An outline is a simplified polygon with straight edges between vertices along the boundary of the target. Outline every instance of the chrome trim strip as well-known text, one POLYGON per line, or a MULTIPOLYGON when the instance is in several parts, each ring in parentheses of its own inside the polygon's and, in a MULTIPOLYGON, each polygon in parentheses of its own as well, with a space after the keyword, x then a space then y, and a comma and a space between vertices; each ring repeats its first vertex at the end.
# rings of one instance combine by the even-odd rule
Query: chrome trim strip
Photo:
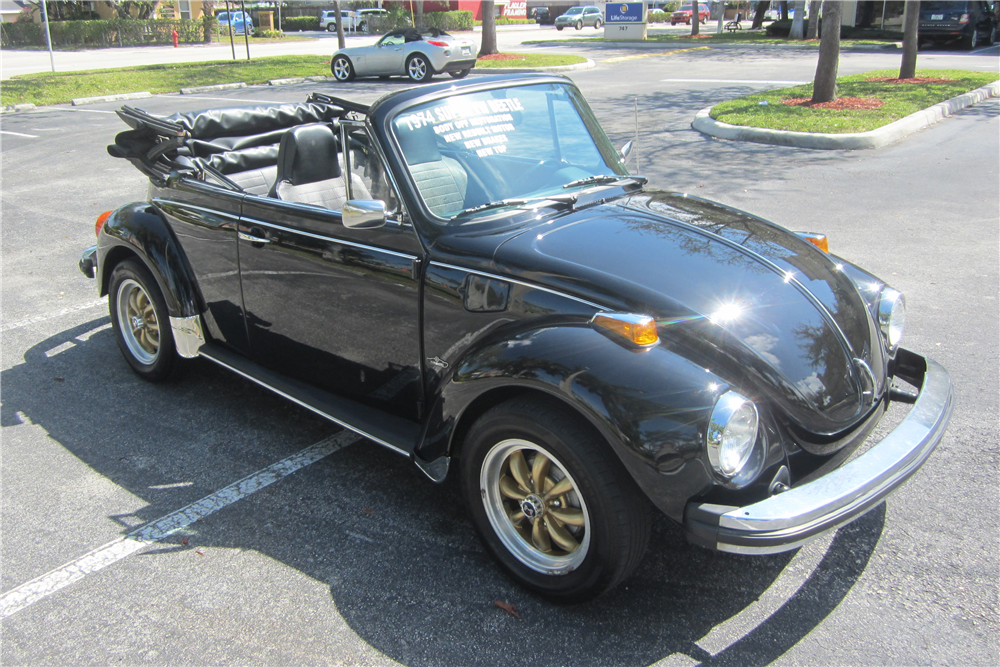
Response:
POLYGON ((443 268, 465 272, 483 276, 489 278, 516 284, 546 292, 562 297, 573 300, 597 309, 603 312, 612 312, 610 308, 588 301, 584 299, 549 288, 523 281, 481 271, 435 261, 431 261, 430 264, 443 268))
POLYGON ((417 256, 386 249, 358 243, 338 238, 325 236, 286 227, 272 223, 266 222, 251 218, 243 217, 240 221, 248 225, 260 225, 271 228, 290 233, 297 234, 320 240, 359 248, 387 254, 411 260, 417 259, 417 256))
POLYGON ((867 512, 899 486, 922 466, 942 438, 953 408, 953 390, 950 376, 944 368, 930 359, 926 359, 927 368, 919 397, 903 421, 883 439, 859 457, 811 482, 751 505, 732 509, 719 517, 717 548, 722 551, 747 554, 764 554, 790 550, 867 512))
POLYGON ((364 431, 334 417, 305 402, 301 401, 253 376, 246 373, 208 354, 198 353, 203 357, 253 382, 325 418, 374 442, 405 456, 409 457, 410 453, 385 441, 368 434, 364 431))
POLYGON ((157 197, 152 199, 152 203, 167 204, 173 206, 195 210, 232 219, 237 221, 240 219, 239 215, 216 210, 176 201, 157 197))
POLYGON ((199 350, 205 342, 200 315, 181 318, 170 316, 169 321, 175 344, 175 349, 180 356, 186 358, 194 358, 199 356, 199 350))

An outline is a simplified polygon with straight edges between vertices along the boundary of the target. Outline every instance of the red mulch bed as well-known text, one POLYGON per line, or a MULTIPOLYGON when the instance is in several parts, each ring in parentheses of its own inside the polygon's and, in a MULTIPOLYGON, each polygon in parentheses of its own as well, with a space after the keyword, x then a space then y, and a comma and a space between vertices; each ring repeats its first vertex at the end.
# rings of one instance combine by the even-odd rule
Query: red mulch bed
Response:
POLYGON ((525 58, 523 56, 510 54, 492 54, 490 55, 483 56, 477 59, 480 60, 493 60, 497 61, 512 60, 522 60, 525 58))
POLYGON ((918 77, 903 79, 892 77, 875 77, 871 78, 867 78, 866 81, 896 84, 917 84, 940 83, 950 83, 955 81, 950 79, 926 77, 918 77))
POLYGON ((850 110, 874 109, 883 106, 884 102, 871 98, 864 98, 842 97, 830 102, 816 103, 812 103, 810 98, 795 98, 782 100, 782 103, 787 105, 821 109, 850 110))

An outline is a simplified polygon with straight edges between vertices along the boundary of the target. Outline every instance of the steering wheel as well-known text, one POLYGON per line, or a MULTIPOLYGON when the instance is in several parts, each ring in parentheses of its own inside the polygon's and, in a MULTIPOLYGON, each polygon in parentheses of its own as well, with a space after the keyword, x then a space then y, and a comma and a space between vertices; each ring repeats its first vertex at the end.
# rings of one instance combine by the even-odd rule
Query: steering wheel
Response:
MULTIPOLYGON (((520 191, 522 186, 528 183, 539 174, 542 170, 547 169, 551 170, 549 176, 559 169, 564 167, 571 166, 569 163, 562 159, 546 159, 530 168, 510 187, 511 192, 516 193, 520 191)), ((533 191, 541 188, 536 186, 533 191)))

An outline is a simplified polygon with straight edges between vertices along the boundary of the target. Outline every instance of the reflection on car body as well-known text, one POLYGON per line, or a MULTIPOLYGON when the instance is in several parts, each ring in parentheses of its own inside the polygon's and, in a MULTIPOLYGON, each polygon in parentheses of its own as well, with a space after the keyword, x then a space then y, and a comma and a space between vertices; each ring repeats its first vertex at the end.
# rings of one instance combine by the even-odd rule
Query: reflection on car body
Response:
POLYGON ((525 587, 557 600, 576 603, 611 590, 633 572, 646 548, 652 507, 682 525, 688 541, 712 549, 747 554, 786 551, 864 514, 921 467, 942 437, 953 401, 949 374, 938 364, 901 346, 906 311, 901 293, 827 249, 822 235, 791 232, 754 216, 698 197, 648 187, 645 178, 630 174, 578 89, 566 77, 510 74, 401 90, 366 105, 315 93, 303 104, 265 105, 158 116, 125 106, 118 114, 133 128, 119 135, 108 152, 129 160, 151 179, 149 197, 100 216, 97 246, 86 251, 79 265, 108 296, 113 327, 122 355, 138 374, 153 381, 169 378, 184 358, 202 356, 404 455, 436 482, 457 473, 465 506, 492 555, 525 587), (873 443, 870 436, 891 404, 913 404, 898 426, 873 443))

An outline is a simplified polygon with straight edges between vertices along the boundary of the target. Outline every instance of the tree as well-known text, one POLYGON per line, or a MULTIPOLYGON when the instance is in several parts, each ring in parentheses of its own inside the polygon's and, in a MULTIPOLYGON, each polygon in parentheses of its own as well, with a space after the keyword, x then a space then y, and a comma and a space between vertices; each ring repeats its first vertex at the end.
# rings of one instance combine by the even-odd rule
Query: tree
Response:
POLYGON ((758 29, 762 28, 765 15, 770 6, 770 0, 765 0, 756 3, 755 13, 751 27, 751 29, 758 29))
POLYGON ((805 24, 804 20, 805 8, 805 0, 797 0, 794 4, 794 16, 792 26, 790 30, 789 39, 800 40, 804 38, 805 34, 805 24))
POLYGON ((780 11, 780 21, 786 21, 789 19, 788 4, 787 0, 783 0, 779 3, 780 11))
POLYGON ((127 19, 133 18, 133 9, 135 13, 134 17, 138 19, 147 19, 153 16, 157 2, 122 0, 124 1, 107 1, 106 3, 115 11, 118 18, 127 19))
POLYGON ((417 28, 423 28, 424 24, 424 13, 423 0, 414 0, 414 4, 416 5, 416 10, 415 23, 417 28))
POLYGON ((821 41, 812 97, 811 102, 816 103, 833 101, 836 97, 836 82, 839 64, 841 17, 842 3, 838 0, 824 0, 822 8, 823 21, 821 41))
POLYGON ((482 34, 481 47, 477 57, 499 53, 497 45, 495 20, 494 13, 494 0, 484 0, 482 4, 482 34))
POLYGON ((699 4, 697 0, 692 1, 692 10, 691 23, 692 27, 691 32, 691 36, 697 36, 699 32, 700 19, 699 4))
POLYGON ((918 47, 918 30, 920 7, 920 1, 906 2, 904 17, 904 28, 903 51, 899 76, 901 80, 915 77, 918 47))
POLYGON ((809 10, 806 37, 807 40, 812 40, 817 39, 820 20, 820 13, 822 2, 822 0, 811 0, 809 10))
POLYGON ((202 17, 204 40, 205 43, 210 43, 212 38, 217 21, 214 17, 214 0, 205 0, 202 4, 202 17))
POLYGON ((346 45, 346 41, 343 26, 341 7, 340 0, 335 0, 335 18, 336 30, 338 38, 338 49, 344 49, 346 45))

